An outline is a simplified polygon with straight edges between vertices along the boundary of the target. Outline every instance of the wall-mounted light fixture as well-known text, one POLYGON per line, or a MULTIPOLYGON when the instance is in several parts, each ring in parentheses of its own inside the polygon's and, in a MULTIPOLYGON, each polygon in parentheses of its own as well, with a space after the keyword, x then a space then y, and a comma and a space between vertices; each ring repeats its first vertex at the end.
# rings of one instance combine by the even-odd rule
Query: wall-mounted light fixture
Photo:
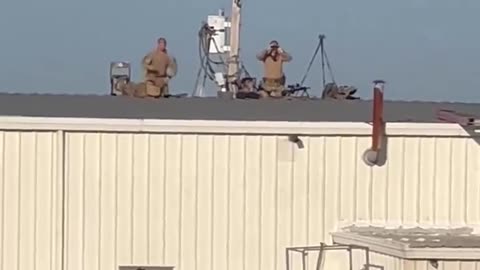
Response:
POLYGON ((289 135, 288 140, 291 142, 296 144, 299 149, 303 149, 304 147, 303 141, 297 136, 299 135, 289 135))

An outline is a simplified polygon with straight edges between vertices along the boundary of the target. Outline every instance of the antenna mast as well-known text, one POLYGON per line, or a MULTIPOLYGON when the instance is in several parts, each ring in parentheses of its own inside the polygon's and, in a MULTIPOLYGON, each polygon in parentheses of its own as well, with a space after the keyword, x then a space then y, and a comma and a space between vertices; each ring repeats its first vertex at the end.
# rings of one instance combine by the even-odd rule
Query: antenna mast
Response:
POLYGON ((231 22, 230 35, 230 52, 228 62, 228 73, 227 78, 228 90, 234 93, 237 91, 235 83, 239 78, 239 68, 240 64, 239 53, 240 36, 241 14, 241 10, 242 4, 241 0, 232 0, 231 22))

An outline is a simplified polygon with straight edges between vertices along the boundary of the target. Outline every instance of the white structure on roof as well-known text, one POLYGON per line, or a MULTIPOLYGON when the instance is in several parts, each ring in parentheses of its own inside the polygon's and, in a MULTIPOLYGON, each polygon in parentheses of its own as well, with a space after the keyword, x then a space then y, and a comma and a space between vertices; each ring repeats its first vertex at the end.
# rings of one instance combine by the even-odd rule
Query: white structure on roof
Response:
POLYGON ((350 226, 338 232, 332 233, 333 242, 345 245, 355 245, 367 247, 372 251, 382 254, 403 259, 418 260, 454 260, 458 261, 465 260, 476 260, 480 261, 480 234, 474 233, 474 229, 466 227, 460 228, 423 228, 419 227, 415 228, 401 228, 390 229, 383 227, 378 227, 372 226, 366 227, 350 226))
POLYGON ((213 32, 211 39, 209 41, 209 53, 214 54, 221 54, 226 53, 230 51, 230 46, 226 45, 226 30, 231 27, 231 23, 228 21, 224 15, 224 10, 219 10, 217 15, 209 15, 207 18, 207 24, 213 32))
MULTIPOLYGON (((330 234, 339 230, 342 222, 362 222, 368 224, 394 224, 407 225, 430 224, 437 226, 480 224, 480 145, 465 130, 454 124, 425 124, 405 123, 387 124, 387 159, 385 165, 370 167, 364 164, 360 156, 371 144, 371 126, 365 123, 249 122, 88 119, 0 117, 0 269, 73 270, 90 270, 117 269, 121 266, 171 266, 179 270, 236 270, 285 269, 285 247, 310 245, 332 241, 330 234), (302 142, 303 149, 291 141, 292 134, 302 142)), ((378 254, 372 256, 372 262, 393 270, 427 269, 427 262, 413 262, 378 254)), ((439 262, 444 269, 475 269, 475 262, 439 262)), ((326 261, 329 269, 343 269, 342 259, 334 256, 326 261)), ((363 262, 355 258, 354 270, 359 270, 363 262)), ((297 257, 291 264, 295 265, 300 262, 297 257)))

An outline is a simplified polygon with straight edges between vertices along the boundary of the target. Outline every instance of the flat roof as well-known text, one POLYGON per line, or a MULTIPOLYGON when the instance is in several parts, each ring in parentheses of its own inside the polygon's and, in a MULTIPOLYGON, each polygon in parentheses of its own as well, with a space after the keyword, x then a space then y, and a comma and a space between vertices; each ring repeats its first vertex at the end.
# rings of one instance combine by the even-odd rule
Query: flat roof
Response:
MULTIPOLYGON (((288 99, 248 100, 227 100, 215 98, 174 98, 150 100, 119 96, 70 95, 28 94, 14 94, 2 93, 0 97, 0 116, 55 117, 137 119, 205 120, 242 121, 283 121, 306 122, 370 122, 372 117, 372 101, 356 100, 349 101, 288 99)), ((480 103, 458 103, 407 101, 385 101, 384 114, 386 122, 401 122, 438 123, 435 112, 440 109, 454 110, 460 113, 476 115, 480 114, 480 103)))
POLYGON ((474 232, 473 228, 466 227, 454 228, 423 228, 421 227, 409 228, 400 227, 396 228, 390 228, 375 226, 360 226, 352 225, 332 234, 333 242, 341 244, 350 244, 363 246, 367 247, 376 252, 405 259, 472 260, 480 260, 480 235, 474 232))

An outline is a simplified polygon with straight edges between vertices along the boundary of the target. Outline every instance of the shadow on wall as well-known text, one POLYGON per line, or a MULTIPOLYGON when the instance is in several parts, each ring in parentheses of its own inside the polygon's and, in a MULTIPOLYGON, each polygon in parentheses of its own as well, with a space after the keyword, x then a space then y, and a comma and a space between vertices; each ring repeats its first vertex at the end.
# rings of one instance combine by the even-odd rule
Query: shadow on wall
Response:
POLYGON ((384 123, 382 130, 382 134, 383 134, 381 143, 380 144, 379 156, 378 157, 376 166, 378 166, 380 167, 385 165, 388 159, 388 142, 389 138, 386 132, 386 126, 384 123))
POLYGON ((389 137, 385 134, 382 141, 378 157, 377 162, 375 165, 380 167, 385 165, 388 159, 388 143, 389 137))

